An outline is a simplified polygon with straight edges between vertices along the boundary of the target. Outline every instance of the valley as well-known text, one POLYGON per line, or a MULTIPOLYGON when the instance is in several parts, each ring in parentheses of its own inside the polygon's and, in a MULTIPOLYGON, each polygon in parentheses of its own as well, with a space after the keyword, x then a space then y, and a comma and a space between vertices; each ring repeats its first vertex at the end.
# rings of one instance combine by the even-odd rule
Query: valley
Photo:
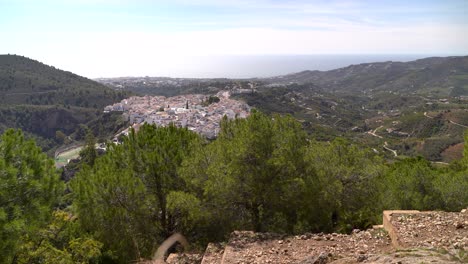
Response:
POLYGON ((464 78, 468 68, 468 57, 444 57, 423 59, 404 63, 400 62, 382 62, 353 65, 344 68, 328 71, 307 71, 278 77, 245 79, 196 79, 148 77, 98 79, 98 81, 117 91, 133 92, 142 95, 171 96, 197 93, 212 95, 224 90, 229 91, 233 99, 240 100, 261 111, 270 114, 274 113, 291 115, 301 122, 304 128, 311 136, 319 140, 331 140, 336 137, 343 137, 367 146, 390 159, 420 155, 434 162, 445 163, 461 158, 461 147, 454 147, 462 143, 464 132, 468 126, 468 79, 464 78))
MULTIPOLYGON (((116 104, 124 99, 128 101, 131 95, 142 96, 187 97, 170 108, 185 108, 188 101, 197 101, 215 96, 222 91, 227 91, 231 98, 219 115, 235 116, 252 107, 268 114, 289 114, 298 120, 311 137, 327 141, 339 136, 367 146, 390 159, 420 155, 434 162, 447 163, 460 158, 464 132, 468 126, 468 81, 464 76, 468 70, 468 57, 429 58, 410 62, 383 62, 354 65, 330 71, 309 71, 268 78, 236 79, 219 78, 213 79, 150 77, 102 78, 94 81, 44 65, 20 56, 4 55, 0 59, 0 88, 1 95, 0 116, 0 129, 18 127, 37 140, 43 149, 51 155, 60 145, 79 144, 83 141, 86 130, 90 129, 101 142, 110 139, 129 126, 144 121, 156 123, 163 119, 165 123, 173 121, 186 124, 188 119, 170 119, 157 114, 159 108, 168 106, 155 103, 151 109, 134 109, 122 115, 116 104), (237 100, 248 106, 245 110, 236 110, 237 100), (141 117, 149 115, 148 110, 155 114, 147 120, 141 117), (225 112, 230 107, 233 111, 225 112)), ((215 137, 218 125, 217 120, 202 132, 209 137, 215 137)))
MULTIPOLYGON (((30 237, 21 235, 21 229, 14 234, 21 239, 15 251, 29 258, 49 259, 51 264, 61 257, 47 253, 68 254, 77 246, 90 245, 86 259, 110 260, 110 264, 142 261, 154 254, 154 247, 176 232, 181 232, 193 243, 196 260, 185 263, 200 263, 202 255, 216 263, 235 263, 239 258, 251 262, 295 262, 308 258, 312 250, 329 252, 327 260, 373 260, 388 252, 398 259, 400 253, 392 248, 393 237, 378 227, 376 233, 365 230, 381 222, 382 209, 405 209, 459 211, 466 207, 468 102, 463 87, 468 84, 459 75, 465 72, 466 57, 427 59, 415 62, 356 65, 325 72, 306 72, 271 78, 234 79, 196 79, 149 77, 133 77, 91 80, 58 70, 27 58, 7 56, 0 73, 2 101, 0 108, 1 151, 5 193, 28 204, 40 201, 49 208, 30 237), (34 190, 36 175, 40 175, 42 192, 31 196, 29 190, 34 190), (270 236, 262 247, 256 239, 272 233, 282 234, 280 240, 270 236), (35 90, 36 82, 43 82, 39 91, 35 90), (242 241, 239 245, 235 234, 241 234, 242 241), (217 241, 224 245, 211 250, 217 241), (395 81, 410 89, 394 86, 395 81), (275 250, 267 251, 274 244, 275 250)), ((444 238, 444 241, 424 239, 431 250, 452 250, 437 257, 421 253, 426 259, 441 260, 456 256, 462 259, 465 253, 465 240, 444 238)), ((34 208, 19 217, 27 218, 38 211, 34 208)), ((74 253, 67 256, 71 263, 81 257, 74 253)), ((159 260, 169 262, 181 254, 166 258, 160 255, 159 260)), ((426 244, 418 245, 414 251, 426 250, 426 244)), ((458 222, 453 222, 457 231, 463 233, 458 222)), ((7 202, 11 212, 16 204, 7 202)), ((8 239, 7 243, 16 243, 17 239, 8 239)))

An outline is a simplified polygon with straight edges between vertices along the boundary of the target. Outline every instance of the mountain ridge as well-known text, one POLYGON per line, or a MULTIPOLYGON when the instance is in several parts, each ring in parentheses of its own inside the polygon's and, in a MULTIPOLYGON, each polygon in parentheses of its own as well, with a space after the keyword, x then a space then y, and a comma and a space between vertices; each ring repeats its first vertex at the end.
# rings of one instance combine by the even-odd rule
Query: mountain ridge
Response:
POLYGON ((262 79, 261 80, 271 84, 273 83, 282 84, 294 83, 301 84, 313 83, 329 90, 344 92, 392 91, 421 93, 427 91, 436 91, 440 94, 455 96, 460 95, 468 95, 467 79, 468 67, 468 56, 453 56, 449 57, 431 57, 408 62, 396 62, 390 61, 358 64, 327 71, 308 70, 280 76, 262 79))
POLYGON ((119 97, 119 93, 95 81, 75 74, 68 71, 61 70, 43 63, 23 56, 13 55, 0 55, 0 97, 1 95, 0 103, 5 104, 23 104, 44 105, 57 104, 81 107, 88 107, 101 108, 114 101, 115 98, 119 97))

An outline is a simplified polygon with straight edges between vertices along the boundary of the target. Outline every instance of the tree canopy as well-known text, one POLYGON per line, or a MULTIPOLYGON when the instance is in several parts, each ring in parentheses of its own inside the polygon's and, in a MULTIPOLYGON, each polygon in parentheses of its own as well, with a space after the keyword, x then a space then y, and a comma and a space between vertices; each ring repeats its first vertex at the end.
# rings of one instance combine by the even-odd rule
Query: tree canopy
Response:
POLYGON ((9 129, 0 137, 0 254, 3 263, 10 263, 15 261, 23 240, 36 235, 38 230, 47 224, 54 206, 57 204, 63 189, 63 183, 59 181, 53 161, 46 156, 35 144, 32 140, 26 140, 22 132, 18 130, 9 129))

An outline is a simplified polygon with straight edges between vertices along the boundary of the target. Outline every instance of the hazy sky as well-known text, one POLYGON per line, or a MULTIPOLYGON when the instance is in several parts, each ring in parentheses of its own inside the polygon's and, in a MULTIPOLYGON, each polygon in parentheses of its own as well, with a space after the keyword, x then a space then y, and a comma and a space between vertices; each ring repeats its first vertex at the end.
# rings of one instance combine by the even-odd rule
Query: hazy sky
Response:
POLYGON ((198 64, 191 56, 232 55, 311 54, 397 54, 468 55, 468 0, 399 0, 395 1, 377 0, 214 0, 114 0, 0 0, 0 53, 20 54, 88 77, 168 74, 168 67, 176 73, 187 61, 203 68, 203 63, 198 64))

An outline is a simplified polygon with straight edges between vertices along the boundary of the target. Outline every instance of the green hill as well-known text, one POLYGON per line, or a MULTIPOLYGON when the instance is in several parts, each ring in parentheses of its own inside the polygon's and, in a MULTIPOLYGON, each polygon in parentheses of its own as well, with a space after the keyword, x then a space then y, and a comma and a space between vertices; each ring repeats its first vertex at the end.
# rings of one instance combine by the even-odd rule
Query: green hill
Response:
POLYGON ((450 162, 453 158, 461 155, 459 146, 463 141, 463 136, 468 126, 467 101, 462 95, 468 95, 468 56, 458 57, 429 58, 408 62, 380 62, 360 64, 329 71, 306 71, 272 78, 260 79, 265 85, 259 86, 256 93, 237 95, 250 105, 268 113, 287 113, 300 120, 308 132, 318 139, 329 140, 337 136, 342 136, 374 148, 376 152, 384 152, 391 158, 393 154, 383 148, 385 143, 401 155, 408 156, 421 155, 432 161, 450 162), (378 130, 374 136, 370 132, 378 130), (446 156, 444 152, 452 152, 446 156))
POLYGON ((271 83, 296 83, 301 84, 308 83, 312 83, 321 87, 328 91, 355 92, 362 93, 385 92, 389 91, 403 93, 414 93, 423 94, 432 93, 438 95, 449 95, 453 96, 468 95, 468 56, 461 57, 437 57, 427 58, 409 62, 391 62, 393 61, 359 64, 328 71, 306 71, 273 78, 266 79, 265 81, 271 83))
MULTIPOLYGON (((63 143, 61 139, 56 138, 57 131, 61 131, 66 135, 72 135, 72 140, 82 140, 76 132, 89 122, 91 126, 96 124, 93 120, 99 119, 103 121, 102 126, 108 128, 112 131, 112 124, 106 124, 107 120, 114 122, 116 118, 101 118, 103 107, 127 97, 128 93, 121 91, 116 91, 96 82, 69 72, 60 70, 28 58, 14 55, 0 55, 0 131, 10 127, 23 129, 29 135, 36 138, 44 150, 48 151, 63 143)), ((100 129, 101 134, 97 135, 103 137, 111 131, 100 129)))
POLYGON ((54 105, 58 104, 66 106, 73 106, 100 109, 109 104, 123 97, 123 93, 115 91, 103 85, 91 80, 66 71, 63 71, 28 58, 14 55, 0 55, 0 104, 5 105, 29 104, 32 105, 54 105))

